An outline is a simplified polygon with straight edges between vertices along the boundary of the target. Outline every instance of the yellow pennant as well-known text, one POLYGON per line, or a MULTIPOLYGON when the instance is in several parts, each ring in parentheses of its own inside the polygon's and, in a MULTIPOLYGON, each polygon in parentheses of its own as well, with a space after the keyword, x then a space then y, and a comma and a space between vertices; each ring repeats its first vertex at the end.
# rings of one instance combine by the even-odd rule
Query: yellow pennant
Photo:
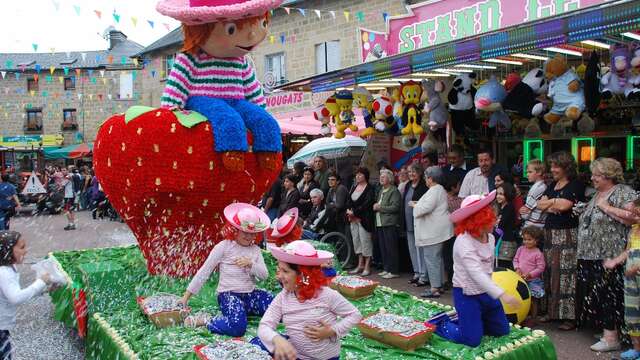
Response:
POLYGON ((107 85, 106 84, 107 80, 106 78, 102 78, 103 84, 107 85))
POLYGON ((134 57, 133 60, 134 65, 137 66, 138 66, 139 61, 137 60, 139 59, 134 57))
POLYGON ((63 84, 64 82, 64 77, 60 76, 58 77, 60 84, 63 84))
POLYGON ((51 75, 53 75, 54 71, 55 71, 55 67, 54 66, 50 66, 49 70, 51 75))
POLYGON ((137 17, 131 17, 131 21, 132 21, 134 27, 138 26, 137 25, 138 20, 137 17))
POLYGON ((350 13, 349 11, 344 11, 344 15, 347 22, 349 21, 350 13))
POLYGON ((89 99, 92 100, 93 98, 93 94, 89 94, 89 99))
POLYGON ((275 42, 275 36, 271 35, 269 38, 269 42, 272 44, 276 43, 275 42))
POLYGON ((35 95, 35 91, 33 90, 32 91, 31 89, 30 94, 32 97, 35 95))

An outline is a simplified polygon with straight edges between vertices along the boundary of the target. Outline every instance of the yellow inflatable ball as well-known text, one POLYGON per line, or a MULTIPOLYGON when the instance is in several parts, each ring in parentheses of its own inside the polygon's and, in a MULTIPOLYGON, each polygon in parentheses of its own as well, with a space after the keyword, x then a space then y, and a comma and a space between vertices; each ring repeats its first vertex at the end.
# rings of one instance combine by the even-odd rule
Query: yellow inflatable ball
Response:
POLYGON ((516 311, 509 305, 502 302, 503 308, 509 322, 514 324, 518 324, 525 320, 529 312, 531 304, 531 297, 529 289, 526 282, 515 272, 511 270, 503 268, 497 268, 492 274, 493 281, 507 293, 513 296, 520 301, 520 306, 516 311))

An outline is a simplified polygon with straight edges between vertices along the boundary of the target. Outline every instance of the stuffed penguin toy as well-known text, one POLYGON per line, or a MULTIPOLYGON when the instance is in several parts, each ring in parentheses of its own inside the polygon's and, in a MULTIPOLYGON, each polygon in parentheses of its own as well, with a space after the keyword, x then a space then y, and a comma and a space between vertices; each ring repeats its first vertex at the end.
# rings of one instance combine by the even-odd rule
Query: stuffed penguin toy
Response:
POLYGON ((465 125, 471 127, 475 128, 476 122, 475 113, 474 98, 477 90, 474 86, 476 79, 476 73, 465 73, 456 77, 452 83, 452 87, 448 94, 448 106, 452 121, 453 128, 456 134, 461 135, 465 134, 465 125))
POLYGON ((524 118, 529 118, 540 115, 544 109, 544 105, 537 100, 538 95, 544 92, 546 81, 543 70, 539 68, 534 68, 519 82, 514 85, 503 102, 504 110, 513 112, 524 118))

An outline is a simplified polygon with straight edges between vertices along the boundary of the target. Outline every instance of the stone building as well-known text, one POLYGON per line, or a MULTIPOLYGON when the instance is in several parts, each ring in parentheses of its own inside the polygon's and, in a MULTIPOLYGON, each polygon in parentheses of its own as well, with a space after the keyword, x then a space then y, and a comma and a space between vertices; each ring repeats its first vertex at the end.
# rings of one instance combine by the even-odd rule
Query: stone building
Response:
MULTIPOLYGON (((331 71, 361 63, 359 48, 359 28, 385 32, 385 16, 407 14, 406 6, 418 1, 384 0, 314 0, 312 1, 285 1, 281 8, 275 10, 272 17, 269 37, 251 53, 259 79, 268 87, 331 71)), ((182 31, 178 28, 149 46, 138 54, 144 61, 146 67, 160 76, 154 77, 145 76, 142 83, 142 103, 158 107, 164 86, 164 81, 175 53, 179 50, 182 44, 182 31)), ((313 96, 308 93, 280 93, 272 93, 267 99, 269 111, 277 115, 298 110, 305 110, 313 106, 313 96)))
POLYGON ((51 140, 64 138, 64 145, 94 140, 99 125, 112 113, 122 112, 131 105, 137 102, 141 92, 141 74, 142 64, 138 64, 138 58, 130 58, 144 47, 126 38, 125 34, 110 27, 105 33, 109 41, 109 49, 81 52, 28 53, 0 53, 0 131, 3 143, 21 143, 19 139, 38 140, 46 146, 51 140))

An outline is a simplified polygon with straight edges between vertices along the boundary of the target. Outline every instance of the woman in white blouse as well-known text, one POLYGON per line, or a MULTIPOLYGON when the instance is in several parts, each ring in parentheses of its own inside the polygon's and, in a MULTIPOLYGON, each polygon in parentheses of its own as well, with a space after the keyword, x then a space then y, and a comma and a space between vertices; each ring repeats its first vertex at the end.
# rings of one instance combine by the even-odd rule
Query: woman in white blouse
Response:
POLYGON ((453 225, 449 218, 447 192, 441 184, 444 182, 444 174, 439 166, 430 166, 425 171, 426 184, 430 189, 416 202, 410 202, 413 207, 415 244, 422 249, 426 271, 428 276, 431 288, 425 291, 421 296, 428 298, 438 298, 441 294, 443 272, 442 253, 443 243, 453 236, 453 225))

